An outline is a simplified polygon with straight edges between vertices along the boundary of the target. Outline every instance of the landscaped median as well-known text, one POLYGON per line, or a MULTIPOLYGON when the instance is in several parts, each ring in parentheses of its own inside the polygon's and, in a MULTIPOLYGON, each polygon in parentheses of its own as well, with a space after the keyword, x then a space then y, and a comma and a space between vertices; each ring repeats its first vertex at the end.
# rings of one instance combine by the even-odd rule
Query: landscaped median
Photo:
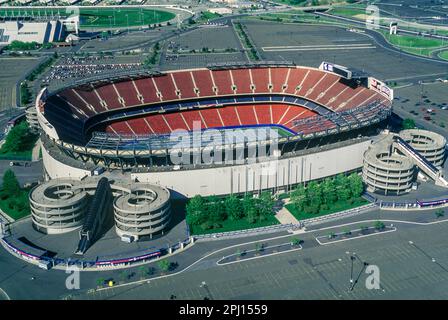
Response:
POLYGON ((392 226, 386 226, 382 221, 377 221, 371 226, 361 226, 360 228, 352 229, 348 229, 342 232, 336 233, 331 232, 331 233, 324 235, 317 236, 316 240, 319 244, 323 245, 354 239, 359 238, 391 232, 398 230, 392 226))
POLYGON ((448 45, 447 41, 442 40, 433 38, 427 38, 422 36, 406 35, 396 34, 390 35, 387 31, 381 30, 379 31, 389 43, 394 46, 406 52, 420 56, 431 57, 432 52, 439 49, 446 47, 448 45))
POLYGON ((446 60, 448 60, 448 50, 444 51, 443 51, 438 54, 439 58, 446 60))
POLYGON ((217 262, 218 265, 223 265, 248 260, 264 257, 272 255, 294 251, 303 249, 302 248, 301 244, 303 241, 296 238, 289 242, 271 246, 267 246, 262 243, 257 242, 253 250, 243 250, 238 249, 237 252, 224 257, 217 262))

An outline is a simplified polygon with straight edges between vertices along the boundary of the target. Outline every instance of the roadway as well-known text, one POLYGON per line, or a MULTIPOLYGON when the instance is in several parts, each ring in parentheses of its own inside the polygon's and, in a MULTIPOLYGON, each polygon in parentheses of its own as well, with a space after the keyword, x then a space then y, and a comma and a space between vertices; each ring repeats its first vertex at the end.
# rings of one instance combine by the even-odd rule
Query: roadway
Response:
MULTIPOLYGON (((21 186, 28 183, 32 183, 43 180, 43 169, 42 160, 33 162, 28 161, 29 166, 22 165, 18 166, 10 166, 10 160, 0 160, 0 173, 4 173, 8 169, 13 170, 21 186)), ((26 161, 17 161, 20 163, 24 164, 26 161)), ((0 181, 2 181, 2 176, 0 176, 0 181)))
POLYGON ((352 217, 319 225, 308 231, 292 235, 282 233, 235 239, 199 242, 189 249, 170 258, 170 262, 177 262, 179 266, 173 273, 161 276, 159 272, 141 281, 139 267, 129 268, 127 283, 93 292, 99 278, 119 281, 122 274, 120 270, 97 272, 82 272, 80 276, 80 290, 69 290, 65 288, 66 273, 58 270, 44 271, 15 257, 0 248, 0 286, 11 299, 169 299, 172 294, 179 299, 202 299, 206 296, 212 299, 377 299, 420 298, 447 299, 448 285, 448 258, 444 238, 448 230, 448 219, 443 218, 437 219, 433 212, 388 212, 376 210, 352 217), (304 240, 303 249, 298 251, 259 257, 250 260, 219 266, 215 263, 224 257, 239 250, 253 250, 257 241, 270 246, 290 241, 292 237, 304 240), (365 274, 354 291, 348 292, 350 263, 349 256, 346 252, 355 252, 363 260, 379 266, 381 270, 381 290, 368 290, 363 286, 365 274), (358 228, 362 225, 370 226, 378 220, 395 225, 397 231, 323 245, 319 245, 315 237, 358 228), (199 286, 205 281, 210 292, 199 286), (414 245, 408 244, 411 239, 414 245))

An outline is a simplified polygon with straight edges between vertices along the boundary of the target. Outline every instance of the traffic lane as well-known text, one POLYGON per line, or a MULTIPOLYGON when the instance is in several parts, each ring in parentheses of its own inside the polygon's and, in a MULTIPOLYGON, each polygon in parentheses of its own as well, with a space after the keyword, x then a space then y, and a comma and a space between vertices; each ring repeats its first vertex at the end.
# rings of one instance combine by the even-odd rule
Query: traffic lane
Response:
MULTIPOLYGON (((42 160, 34 162, 28 161, 29 166, 22 165, 20 166, 10 166, 10 160, 0 160, 0 181, 2 182, 3 175, 6 170, 11 169, 15 174, 21 186, 27 183, 32 183, 43 179, 43 167, 42 160)), ((23 164, 26 162, 24 161, 16 161, 23 164)))

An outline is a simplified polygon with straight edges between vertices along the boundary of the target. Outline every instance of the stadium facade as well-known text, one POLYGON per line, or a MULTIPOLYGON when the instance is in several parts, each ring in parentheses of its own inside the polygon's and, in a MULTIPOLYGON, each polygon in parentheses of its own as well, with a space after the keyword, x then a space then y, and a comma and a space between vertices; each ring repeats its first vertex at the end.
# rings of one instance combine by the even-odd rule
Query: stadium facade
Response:
POLYGON ((99 165, 110 172, 121 171, 134 181, 158 185, 168 188, 173 196, 191 197, 197 194, 206 195, 238 194, 263 190, 284 191, 299 183, 360 169, 363 165, 363 156, 375 137, 386 125, 391 112, 393 91, 379 80, 359 71, 324 62, 317 68, 297 66, 291 63, 262 62, 254 65, 215 65, 205 68, 130 75, 121 77, 80 82, 54 92, 43 89, 36 100, 37 117, 42 130, 43 158, 45 173, 48 179, 62 178, 81 179, 92 174, 99 165))

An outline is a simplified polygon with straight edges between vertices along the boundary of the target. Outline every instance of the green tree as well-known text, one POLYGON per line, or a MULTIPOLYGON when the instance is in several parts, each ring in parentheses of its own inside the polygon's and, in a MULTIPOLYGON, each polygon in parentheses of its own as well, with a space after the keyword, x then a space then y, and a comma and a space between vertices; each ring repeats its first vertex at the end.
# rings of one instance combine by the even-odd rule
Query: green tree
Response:
POLYGON ((305 207, 307 204, 307 197, 306 190, 303 185, 299 185, 291 194, 291 195, 290 199, 292 203, 298 211, 303 211, 305 207))
POLYGON ((436 210, 435 214, 437 218, 439 218, 444 216, 444 211, 443 209, 440 209, 436 210))
POLYGON ((207 220, 207 213, 205 209, 205 202, 202 196, 198 195, 196 195, 196 196, 189 200, 189 201, 186 207, 186 222, 190 225, 200 225, 205 221, 207 220))
POLYGON ((334 181, 332 178, 327 178, 321 183, 322 189, 322 197, 323 203, 324 203, 329 206, 334 203, 337 199, 336 188, 334 181))
POLYGON ((257 220, 258 216, 256 208, 253 206, 251 207, 249 207, 246 216, 246 218, 249 223, 255 223, 257 220))
POLYGON ((7 197, 17 197, 20 193, 20 186, 15 174, 11 169, 7 169, 4 174, 3 177, 3 183, 2 190, 3 194, 7 197))
POLYGON ((26 121, 23 121, 13 127, 9 132, 6 138, 5 142, 0 150, 0 153, 6 153, 10 152, 12 153, 24 151, 33 147, 35 143, 36 139, 36 135, 31 132, 28 125, 26 121))
POLYGON ((404 119, 402 123, 402 129, 414 129, 415 127, 415 121, 413 119, 407 118, 408 119, 404 119))
POLYGON ((99 278, 96 280, 97 286, 101 286, 104 285, 105 279, 103 278, 99 278))
POLYGON ((374 225, 374 227, 378 230, 383 230, 385 228, 385 224, 384 223, 380 221, 376 221, 374 225))
POLYGON ((353 198, 359 198, 362 194, 364 190, 364 188, 361 176, 355 173, 352 173, 348 178, 350 187, 349 189, 353 198))
POLYGON ((158 262, 158 267, 164 272, 170 271, 171 267, 171 263, 168 260, 164 259, 166 260, 162 260, 158 262))
POLYGON ((242 201, 242 205, 244 213, 244 214, 247 218, 249 211, 255 209, 255 202, 254 198, 250 195, 245 195, 242 201))
POLYGON ((231 196, 225 199, 224 204, 227 215, 230 219, 235 220, 239 220, 243 218, 244 217, 244 213, 241 201, 236 196, 232 195, 231 196))
POLYGON ((227 215, 223 201, 216 197, 211 197, 207 199, 207 216, 210 221, 211 222, 216 226, 218 226, 220 222, 222 222, 227 219, 227 215))
POLYGON ((336 193, 339 201, 346 201, 350 198, 351 194, 349 183, 349 182, 346 176, 342 174, 338 174, 336 177, 335 181, 336 187, 336 193))
POLYGON ((322 203, 322 191, 321 186, 315 181, 313 181, 308 184, 307 188, 307 192, 310 206, 319 208, 322 203))
POLYGON ((273 215, 274 200, 270 192, 262 192, 257 202, 257 207, 258 215, 263 218, 269 215, 273 215))

